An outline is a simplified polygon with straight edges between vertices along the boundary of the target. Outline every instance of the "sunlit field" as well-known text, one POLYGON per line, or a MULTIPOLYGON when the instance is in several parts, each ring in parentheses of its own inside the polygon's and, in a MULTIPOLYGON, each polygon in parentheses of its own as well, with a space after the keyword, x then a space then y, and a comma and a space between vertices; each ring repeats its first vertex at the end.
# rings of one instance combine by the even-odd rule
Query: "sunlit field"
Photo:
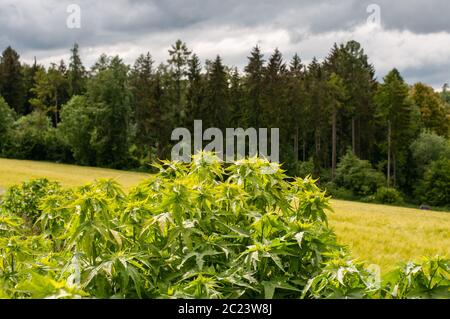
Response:
MULTIPOLYGON (((349 247, 354 257, 380 266, 383 274, 394 268, 398 263, 408 260, 419 260, 423 256, 445 255, 450 256, 450 213, 425 211, 415 209, 333 200, 332 205, 334 212, 328 212, 330 224, 337 234, 339 242, 349 247)), ((146 178, 147 174, 97 168, 29 161, 0 159, 0 193, 4 191, 7 187, 27 180, 44 177, 57 181, 66 186, 78 186, 100 178, 112 178, 116 180, 127 190, 146 178)))
POLYGON ((52 163, 21 160, 0 159, 0 188, 5 189, 9 186, 20 183, 27 180, 46 177, 47 179, 60 182, 63 186, 79 186, 91 182, 96 179, 105 178, 110 178, 114 179, 127 189, 135 185, 145 178, 146 174, 108 169, 61 164, 56 164, 52 163))
POLYGON ((365 261, 379 265, 384 273, 390 270, 401 261, 420 259, 423 256, 445 255, 450 257, 450 213, 425 211, 407 208, 333 200, 332 205, 335 212, 328 215, 331 227, 335 230, 340 242, 348 246, 351 250, 353 255, 365 261))

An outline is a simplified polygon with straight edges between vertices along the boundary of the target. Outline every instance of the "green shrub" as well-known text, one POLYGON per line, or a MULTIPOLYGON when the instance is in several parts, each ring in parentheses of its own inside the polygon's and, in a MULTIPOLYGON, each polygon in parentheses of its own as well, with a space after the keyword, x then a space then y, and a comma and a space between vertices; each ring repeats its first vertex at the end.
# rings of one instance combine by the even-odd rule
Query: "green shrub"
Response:
POLYGON ((47 179, 39 179, 25 182, 21 185, 14 186, 8 189, 3 199, 2 208, 9 213, 30 219, 34 223, 39 218, 41 211, 38 206, 39 206, 40 200, 46 196, 51 195, 59 191, 60 187, 58 183, 48 181, 47 179))
POLYGON ((20 118, 14 123, 14 138, 9 149, 7 151, 7 155, 15 158, 35 160, 46 160, 48 152, 47 149, 47 137, 48 133, 51 129, 51 124, 49 119, 44 112, 36 111, 28 115, 20 118))
POLYGON ((83 96, 74 96, 68 103, 63 106, 61 114, 61 122, 58 127, 58 132, 64 137, 66 144, 68 144, 75 160, 82 165, 92 165, 96 163, 96 153, 91 144, 92 133, 94 130, 95 112, 95 108, 89 106, 87 98, 83 96))
POLYGON ((446 158, 450 158, 450 145, 449 141, 445 138, 437 135, 433 133, 422 133, 418 139, 411 144, 410 148, 413 160, 417 170, 417 174, 420 179, 428 167, 432 162, 441 159, 446 158))
POLYGON ((409 298, 414 299, 420 298, 429 299, 448 299, 450 296, 450 260, 438 256, 433 258, 424 259, 422 263, 409 262, 387 275, 384 293, 384 298, 405 299, 409 298))
POLYGON ((361 160, 350 151, 349 150, 342 158, 337 167, 335 181, 336 185, 352 191, 355 196, 362 197, 374 194, 380 186, 384 183, 385 179, 383 174, 375 170, 369 162, 365 160, 361 160))
POLYGON ((394 188, 380 187, 377 192, 375 196, 375 200, 380 203, 387 204, 401 204, 405 201, 399 191, 394 188))
POLYGON ((443 159, 434 162, 431 164, 425 173, 424 178, 420 185, 418 189, 418 194, 424 203, 429 205, 438 206, 450 206, 450 159, 443 159))
MULTIPOLYGON (((160 171, 125 195, 116 182, 104 180, 71 190, 61 190, 57 184, 42 179, 11 188, 0 208, 0 296, 4 298, 77 298, 81 297, 102 298, 366 298, 393 297, 391 286, 381 287, 375 275, 351 259, 346 250, 337 243, 335 235, 328 226, 325 211, 329 209, 328 198, 311 178, 287 180, 282 170, 267 174, 280 166, 258 159, 242 160, 226 166, 210 153, 196 155, 191 164, 167 161, 155 166, 160 171), (35 222, 33 227, 25 221, 31 217, 35 222)), ((439 280, 432 288, 445 287, 445 282, 439 280)))
POLYGON ((309 160, 309 161, 302 162, 304 161, 298 161, 296 167, 296 176, 303 177, 312 176, 314 173, 314 163, 312 159, 309 160))
POLYGON ((329 195, 335 198, 341 199, 344 200, 354 200, 358 199, 358 197, 354 195, 352 191, 342 187, 338 187, 334 182, 327 182, 323 187, 324 191, 325 189, 329 195))
POLYGON ((4 99, 0 95, 0 154, 4 153, 7 146, 11 141, 12 133, 12 129, 14 121, 14 113, 12 109, 8 105, 4 99))

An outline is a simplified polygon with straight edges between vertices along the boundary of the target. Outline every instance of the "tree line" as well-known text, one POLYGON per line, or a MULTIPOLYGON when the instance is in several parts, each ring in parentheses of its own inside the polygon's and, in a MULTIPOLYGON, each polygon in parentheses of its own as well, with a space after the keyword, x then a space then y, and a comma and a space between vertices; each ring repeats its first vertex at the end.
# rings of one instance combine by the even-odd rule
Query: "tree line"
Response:
POLYGON ((440 94, 422 82, 409 86, 395 68, 380 81, 375 78, 375 70, 360 44, 355 41, 333 46, 325 59, 319 62, 315 57, 310 64, 303 63, 299 55, 295 54, 290 61, 286 62, 278 48, 266 58, 258 45, 252 49, 243 70, 225 65, 220 56, 203 62, 180 39, 169 49, 167 62, 157 65, 149 53, 140 55, 132 66, 128 65, 118 56, 101 55, 93 67, 87 68, 82 63, 77 43, 71 50, 70 60, 52 64, 46 68, 35 61, 32 65, 21 62, 19 54, 9 46, 4 50, 0 59, 0 151, 2 156, 38 160, 47 160, 115 168, 148 169, 151 161, 168 157, 173 144, 170 140, 171 131, 177 127, 193 128, 194 119, 203 120, 203 126, 224 129, 228 127, 280 128, 280 155, 283 166, 291 176, 310 172, 324 183, 339 180, 339 163, 349 152, 359 159, 367 161, 373 169, 384 175, 386 186, 398 188, 405 194, 412 196, 428 165, 433 161, 448 158, 446 151, 439 152, 431 159, 420 162, 416 150, 410 146, 416 142, 447 150, 450 127, 450 92, 446 84, 440 94), (425 143, 431 139, 435 143, 425 143))

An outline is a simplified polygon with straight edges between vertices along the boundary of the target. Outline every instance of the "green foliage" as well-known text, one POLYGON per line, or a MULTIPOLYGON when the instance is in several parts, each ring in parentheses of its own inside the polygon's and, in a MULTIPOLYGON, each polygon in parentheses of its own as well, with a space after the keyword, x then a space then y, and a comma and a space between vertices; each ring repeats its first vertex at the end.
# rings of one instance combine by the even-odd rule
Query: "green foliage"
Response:
POLYGON ((62 105, 67 101, 67 91, 68 83, 65 77, 66 68, 63 60, 59 66, 53 63, 47 72, 45 69, 38 69, 34 76, 34 87, 30 90, 35 96, 29 101, 33 109, 47 112, 53 120, 53 125, 56 126, 60 119, 59 113, 62 105))
POLYGON ((450 158, 450 145, 449 141, 444 138, 433 133, 424 132, 420 135, 418 139, 413 142, 410 147, 415 166, 416 166, 418 176, 422 177, 427 168, 431 162, 436 161, 440 159, 446 158, 450 158))
POLYGON ((312 159, 312 158, 308 161, 303 162, 298 160, 295 171, 295 175, 300 177, 304 177, 312 175, 314 172, 314 163, 312 159))
POLYGON ((42 212, 39 208, 39 202, 43 197, 51 195, 60 190, 60 186, 57 183, 51 182, 46 179, 37 179, 9 188, 3 199, 2 208, 11 213, 21 217, 29 219, 31 222, 35 222, 40 216, 42 212))
MULTIPOLYGON (((17 52, 8 46, 0 58, 0 92, 9 106, 21 117, 9 137, 4 136, 4 127, 9 127, 9 119, 0 124, 0 151, 3 156, 28 159, 73 162, 84 165, 129 169, 149 170, 150 163, 157 159, 167 159, 171 153, 171 132, 179 126, 192 130, 194 120, 202 120, 204 129, 209 127, 228 128, 279 128, 279 159, 289 175, 304 176, 310 174, 324 183, 335 179, 337 159, 342 157, 350 147, 357 157, 367 159, 389 177, 387 185, 396 187, 409 198, 413 197, 425 169, 422 155, 434 154, 435 149, 425 149, 414 159, 410 147, 423 128, 446 137, 450 123, 450 106, 445 102, 449 86, 444 87, 442 98, 429 87, 420 83, 409 86, 395 68, 380 83, 376 82, 374 68, 361 45, 355 41, 335 45, 322 63, 315 59, 308 65, 304 65, 296 53, 289 62, 284 59, 281 51, 277 49, 266 59, 262 53, 266 51, 257 46, 249 54, 246 66, 241 70, 227 66, 220 57, 203 62, 180 39, 168 50, 168 60, 156 66, 149 52, 138 57, 132 68, 119 58, 102 54, 89 71, 83 65, 79 48, 76 43, 71 50, 67 68, 64 60, 45 67, 36 62, 32 65, 21 64, 17 52), (314 165, 313 171, 299 163, 299 158, 304 162, 311 158, 314 165)), ((371 186, 359 190, 352 196, 369 198, 376 188, 371 186)), ((0 115, 10 119, 3 105, 0 115)), ((419 142, 426 147, 426 140, 419 142)))
POLYGON ((12 136, 12 129, 14 121, 14 112, 10 108, 4 99, 0 95, 0 150, 0 154, 4 153, 5 148, 11 140, 12 136))
POLYGON ((335 198, 346 200, 356 200, 361 199, 353 193, 353 191, 342 187, 338 187, 334 182, 327 182, 323 187, 323 189, 325 189, 329 195, 335 198))
POLYGON ((20 118, 14 123, 11 133, 14 138, 10 140, 4 150, 4 155, 22 159, 38 160, 69 161, 71 157, 68 153, 68 149, 61 136, 58 135, 56 129, 52 128, 49 118, 42 112, 36 111, 28 115, 20 118))
POLYGON ((409 298, 414 299, 420 298, 431 299, 448 299, 450 295, 450 260, 438 257, 426 259, 421 263, 410 262, 389 274, 386 280, 386 286, 385 290, 386 298, 401 299, 405 299, 409 298))
POLYGON ((375 197, 376 201, 380 203, 387 204, 401 204, 405 201, 399 191, 394 188, 380 187, 377 191, 375 197))
POLYGON ((74 96, 68 103, 63 106, 61 116, 61 122, 58 128, 58 130, 68 144, 75 160, 79 163, 84 165, 95 164, 95 151, 91 145, 91 136, 95 124, 94 121, 95 108, 89 106, 87 99, 83 96, 74 96))
POLYGON ((302 296, 317 299, 363 299, 380 297, 380 286, 376 274, 372 273, 364 268, 362 264, 342 257, 343 256, 337 256, 330 261, 325 263, 325 266, 320 274, 310 279, 306 287, 304 288, 302 296))
POLYGON ((436 92, 433 88, 422 83, 417 83, 412 87, 411 94, 412 98, 415 104, 419 109, 421 114, 421 118, 424 128, 431 130, 433 132, 442 136, 448 136, 450 128, 449 122, 446 118, 447 114, 446 105, 442 100, 440 94, 436 92))
MULTIPOLYGON (((126 194, 114 181, 104 180, 75 189, 63 190, 56 184, 42 179, 10 188, 0 209, 0 287, 2 297, 13 298, 297 298, 378 298, 391 289, 391 283, 384 289, 379 284, 378 277, 350 258, 345 249, 337 244, 335 236, 328 227, 325 211, 329 209, 328 199, 311 178, 288 180, 281 169, 269 162, 255 158, 244 160, 225 166, 212 154, 205 153, 195 156, 192 163, 166 162, 156 165, 159 172, 126 194)), ((432 289, 444 290, 446 282, 439 280, 432 283, 432 289)), ((404 285, 402 281, 393 284, 404 285)))
POLYGON ((450 205, 450 158, 445 158, 440 160, 433 162, 429 167, 425 173, 423 180, 420 185, 417 192, 424 203, 431 205, 438 206, 446 206, 450 205))
POLYGON ((118 56, 106 60, 109 60, 89 82, 87 95, 89 103, 96 108, 94 116, 95 125, 91 135, 90 144, 96 151, 96 164, 100 166, 125 167, 128 158, 129 138, 129 128, 131 108, 131 92, 128 83, 128 71, 129 67, 124 64, 118 56))
POLYGON ((335 182, 338 187, 342 187, 352 191, 355 196, 365 196, 374 194, 377 190, 384 182, 384 178, 383 174, 375 170, 369 162, 364 160, 361 160, 350 151, 348 151, 343 157, 338 165, 336 172, 336 177, 335 182))
POLYGON ((25 90, 22 71, 19 54, 9 46, 4 51, 0 57, 0 94, 14 111, 18 114, 22 114, 23 109, 25 90))

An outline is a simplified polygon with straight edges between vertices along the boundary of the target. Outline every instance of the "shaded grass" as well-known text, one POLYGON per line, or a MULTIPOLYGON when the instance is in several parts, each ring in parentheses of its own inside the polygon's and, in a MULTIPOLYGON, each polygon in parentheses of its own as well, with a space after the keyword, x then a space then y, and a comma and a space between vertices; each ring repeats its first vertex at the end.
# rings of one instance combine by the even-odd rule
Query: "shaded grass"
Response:
MULTIPOLYGON (((333 200, 332 205, 334 212, 328 213, 330 225, 335 231, 339 242, 349 247, 354 256, 370 264, 378 264, 384 273, 393 269, 399 262, 419 259, 423 256, 446 255, 450 257, 450 213, 442 212, 421 211, 416 209, 333 200)), ((98 168, 30 161, 4 159, 0 159, 0 192, 10 186, 27 180, 44 177, 57 181, 66 186, 79 186, 100 178, 113 178, 127 190, 134 186, 147 177, 147 174, 98 168)))

